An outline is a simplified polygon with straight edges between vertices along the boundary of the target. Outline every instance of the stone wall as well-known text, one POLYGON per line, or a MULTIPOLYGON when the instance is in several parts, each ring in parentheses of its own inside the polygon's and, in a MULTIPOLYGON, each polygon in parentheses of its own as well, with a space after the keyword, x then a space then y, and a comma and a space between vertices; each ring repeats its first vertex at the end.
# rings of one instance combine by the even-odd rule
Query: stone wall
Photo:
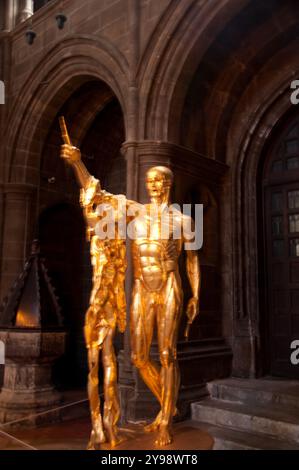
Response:
MULTIPOLYGON (((57 28, 55 17, 62 3, 54 0, 36 12, 33 17, 13 27, 17 17, 0 34, 1 61, 0 74, 7 84, 7 104, 0 108, 1 147, 0 152, 0 199, 1 295, 5 294, 22 266, 37 222, 36 197, 40 183, 42 188, 41 203, 45 209, 62 197, 48 183, 47 178, 57 171, 57 176, 70 183, 64 169, 54 166, 59 137, 52 124, 62 110, 69 115, 70 129, 76 143, 82 143, 97 115, 112 100, 118 103, 123 119, 123 152, 126 163, 117 156, 110 183, 113 190, 126 185, 127 197, 145 200, 144 177, 146 168, 156 162, 171 164, 180 183, 179 200, 203 197, 207 202, 207 241, 201 254, 205 274, 206 315, 193 334, 212 337, 223 335, 235 351, 233 372, 238 375, 255 375, 259 373, 260 326, 262 315, 259 304, 257 233, 257 173, 262 152, 273 127, 290 108, 289 93, 290 80, 299 76, 297 56, 298 6, 291 0, 261 2, 257 0, 86 0, 64 0, 63 5, 67 20, 62 31, 57 28), (32 46, 26 44, 24 33, 32 23, 33 28, 37 35, 32 46), (93 97, 84 94, 84 86, 93 91, 93 97), (117 162, 122 162, 121 172, 117 162)), ((121 128, 111 122, 110 140, 117 140, 121 128)))

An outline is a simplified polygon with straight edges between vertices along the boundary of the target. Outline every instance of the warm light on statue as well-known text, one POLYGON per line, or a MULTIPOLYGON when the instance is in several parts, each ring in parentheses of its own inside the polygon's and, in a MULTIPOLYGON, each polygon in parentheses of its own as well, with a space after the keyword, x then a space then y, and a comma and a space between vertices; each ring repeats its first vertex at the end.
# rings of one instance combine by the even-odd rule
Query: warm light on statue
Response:
MULTIPOLYGON (((153 167, 147 172, 146 185, 151 200, 150 204, 144 205, 125 199, 125 224, 132 225, 136 235, 132 242, 134 280, 130 319, 130 330, 132 357, 132 362, 138 369, 144 381, 158 400, 161 409, 153 423, 145 427, 146 432, 157 432, 156 445, 161 447, 172 443, 172 421, 177 411, 176 406, 180 382, 176 348, 179 323, 182 311, 183 294, 179 272, 178 259, 185 242, 192 241, 192 219, 170 205, 170 193, 173 177, 171 170, 165 167, 153 167), (155 322, 157 326, 160 367, 150 359, 150 350, 155 322), (178 239, 174 233, 182 233, 178 239), (162 230, 166 223, 168 231, 162 230), (142 217, 135 216, 142 213, 142 217)), ((63 118, 60 123, 64 144, 61 148, 61 157, 73 167, 78 181, 81 187, 81 201, 91 242, 91 254, 93 269, 93 286, 89 308, 86 315, 85 334, 89 357, 89 374, 88 387, 93 428, 89 448, 93 448, 107 439, 114 447, 118 442, 116 425, 119 415, 119 406, 116 382, 116 361, 113 349, 113 339, 116 323, 123 332, 125 324, 124 279, 125 273, 125 241, 117 230, 114 238, 105 238, 98 236, 107 220, 107 214, 100 215, 99 204, 110 204, 112 211, 108 219, 118 222, 124 215, 118 210, 120 200, 125 197, 113 195, 101 189, 100 182, 89 174, 81 159, 80 150, 71 145, 63 118), (99 410, 98 383, 98 357, 100 349, 103 355, 104 377, 104 417, 102 422, 99 410)), ((186 313, 188 318, 184 336, 188 339, 189 329, 199 310, 200 272, 198 254, 190 248, 187 252, 187 272, 193 295, 188 304, 186 313)))

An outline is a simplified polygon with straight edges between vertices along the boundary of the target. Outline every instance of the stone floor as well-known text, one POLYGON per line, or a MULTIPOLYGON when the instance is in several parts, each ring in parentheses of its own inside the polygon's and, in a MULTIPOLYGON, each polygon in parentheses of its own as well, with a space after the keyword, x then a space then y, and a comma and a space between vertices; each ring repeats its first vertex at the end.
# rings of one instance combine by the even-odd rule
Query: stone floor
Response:
MULTIPOLYGON (((39 414, 39 419, 32 420, 30 416, 20 422, 0 426, 0 450, 85 450, 87 445, 90 432, 90 422, 88 401, 85 390, 76 390, 64 393, 64 400, 57 414, 57 407, 39 414), (39 426, 33 426, 31 422, 38 422, 39 426)), ((173 445, 167 446, 167 450, 199 450, 212 449, 214 443, 213 439, 208 432, 202 430, 197 424, 190 421, 175 424, 175 439, 173 445)), ((120 430, 124 441, 116 448, 120 450, 144 450, 157 449, 154 445, 155 434, 144 434, 142 423, 137 424, 131 424, 120 430)), ((103 445, 103 449, 109 449, 108 445, 103 445)))
POLYGON ((61 406, 44 411, 35 416, 34 421, 39 421, 41 425, 33 427, 29 425, 32 421, 31 415, 16 422, 11 424, 0 425, 0 450, 17 450, 50 449, 55 447, 55 449, 84 449, 84 437, 89 434, 89 411, 88 402, 85 389, 83 390, 71 390, 63 393, 63 401, 61 406), (67 445, 65 439, 70 439, 67 445), (57 416, 59 416, 59 422, 57 422, 57 416), (45 424, 52 422, 54 424, 45 424))
POLYGON ((3 450, 55 450, 81 450, 86 448, 86 444, 90 431, 90 423, 88 418, 79 418, 77 419, 35 428, 31 429, 10 429, 0 430, 0 449, 3 450))
MULTIPOLYGON (((167 447, 167 450, 198 450, 209 449, 220 450, 227 449, 231 450, 278 449, 299 449, 299 381, 286 381, 265 378, 256 380, 230 379, 215 381, 209 384, 210 397, 192 405, 192 415, 193 421, 186 421, 175 425, 175 440, 173 445, 167 447)), ((24 450, 28 449, 45 450, 84 450, 87 444, 90 428, 88 402, 85 391, 72 391, 66 394, 63 407, 61 411, 61 421, 51 424, 41 424, 37 427, 18 429, 5 426, 0 427, 0 450, 24 450)), ((119 450, 130 449, 156 449, 153 445, 154 435, 144 435, 139 424, 122 430, 126 440, 119 446, 119 450)))
MULTIPOLYGON (((88 417, 84 417, 72 420, 30 429, 20 429, 0 430, 0 450, 85 450, 90 432, 90 421, 88 417)), ((175 438, 173 444, 165 448, 165 450, 209 450, 213 448, 213 438, 206 432, 195 426, 190 422, 175 424, 175 438)), ((144 450, 157 449, 153 443, 156 435, 143 433, 141 425, 131 425, 125 429, 121 427, 121 433, 124 440, 117 448, 117 450, 144 450)), ((103 445, 102 450, 108 450, 109 446, 103 445)))

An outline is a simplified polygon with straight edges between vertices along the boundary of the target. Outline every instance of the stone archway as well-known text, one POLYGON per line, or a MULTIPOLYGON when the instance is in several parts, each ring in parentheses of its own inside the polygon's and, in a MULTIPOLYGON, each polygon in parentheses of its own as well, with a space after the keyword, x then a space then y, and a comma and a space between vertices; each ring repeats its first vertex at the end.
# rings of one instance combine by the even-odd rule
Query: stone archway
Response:
POLYGON ((230 19, 234 17, 250 0, 212 0, 208 2, 183 0, 177 3, 171 1, 153 34, 150 42, 139 65, 137 73, 137 79, 140 85, 139 139, 155 139, 178 143, 178 129, 187 91, 199 63, 206 51, 217 35, 230 19), (154 76, 154 80, 147 78, 154 76), (203 35, 205 40, 201 41, 203 35))
MULTIPOLYGON (((260 376, 265 373, 264 362, 263 312, 260 301, 263 288, 259 260, 259 241, 258 237, 260 221, 258 215, 261 202, 259 185, 260 179, 260 170, 263 160, 264 151, 271 139, 272 131, 290 109, 290 100, 289 81, 276 86, 272 83, 269 88, 275 88, 276 92, 269 93, 269 89, 264 91, 268 99, 259 106, 258 111, 249 115, 247 131, 241 138, 238 144, 234 141, 236 147, 231 149, 228 156, 232 159, 231 180, 226 183, 231 185, 230 202, 224 209, 223 217, 229 217, 229 213, 234 215, 231 228, 233 261, 230 279, 234 282, 233 299, 234 314, 232 319, 234 358, 233 374, 237 376, 260 376)), ((238 125, 231 127, 230 139, 237 131, 238 125)))
MULTIPOLYGON (((32 73, 19 96, 15 98, 12 108, 11 118, 7 123, 5 146, 3 148, 3 157, 6 162, 3 191, 3 218, 4 222, 2 242, 1 295, 5 295, 23 265, 33 236, 37 211, 36 200, 40 181, 41 159, 45 142, 59 111, 70 97, 86 83, 97 82, 99 85, 97 90, 93 89, 95 96, 83 105, 81 120, 77 117, 71 132, 76 138, 76 143, 82 141, 92 123, 101 109, 113 99, 117 99, 123 112, 124 128, 126 127, 126 99, 124 92, 127 86, 127 61, 108 41, 82 37, 78 35, 61 42, 52 49, 32 73), (16 217, 11 217, 11 213, 16 213, 16 217)), ((122 139, 125 140, 126 129, 122 139)), ((63 167, 61 173, 66 173, 63 167)))
POLYGON ((7 121, 6 132, 6 144, 4 148, 4 157, 7 162, 5 178, 6 182, 14 182, 30 184, 36 184, 39 173, 39 167, 40 147, 57 112, 71 95, 82 85, 92 80, 101 80, 111 89, 113 94, 118 100, 122 108, 126 127, 127 111, 127 102, 125 92, 128 81, 128 64, 120 52, 104 39, 98 40, 79 35, 75 35, 65 40, 52 48, 31 74, 19 95, 15 98, 12 108, 11 119, 7 121))
MULTIPOLYGON (((2 251, 1 293, 5 295, 22 267, 31 239, 39 230, 42 237, 41 249, 48 263, 49 271, 63 304, 66 324, 70 332, 68 355, 69 361, 75 356, 73 369, 69 363, 69 370, 76 370, 72 383, 85 382, 86 372, 85 348, 82 329, 85 311, 88 303, 91 283, 91 271, 89 257, 89 248, 85 241, 82 218, 70 218, 69 226, 74 232, 70 245, 77 239, 77 249, 84 249, 78 255, 78 264, 72 265, 75 248, 67 263, 53 263, 58 253, 68 249, 67 239, 72 236, 70 232, 63 230, 55 237, 49 236, 57 231, 57 221, 64 213, 67 221, 73 213, 70 208, 79 205, 79 191, 73 173, 59 158, 59 148, 62 142, 57 116, 64 114, 73 143, 81 147, 84 161, 90 172, 103 181, 107 188, 117 192, 126 192, 126 163, 119 150, 126 137, 125 109, 126 105, 123 93, 126 86, 126 63, 119 53, 114 51, 111 45, 84 38, 74 38, 56 46, 46 61, 37 68, 23 94, 19 99, 20 112, 13 114, 13 121, 8 124, 6 152, 7 159, 5 191, 5 222, 2 251), (74 289, 71 277, 78 278, 78 269, 82 275, 80 288, 74 289), (78 299, 75 303, 71 299, 75 294, 78 299), (70 266, 77 270, 73 275, 70 266)), ((64 377, 64 381, 72 382, 71 377, 64 377)), ((118 339, 118 348, 122 340, 118 339)))

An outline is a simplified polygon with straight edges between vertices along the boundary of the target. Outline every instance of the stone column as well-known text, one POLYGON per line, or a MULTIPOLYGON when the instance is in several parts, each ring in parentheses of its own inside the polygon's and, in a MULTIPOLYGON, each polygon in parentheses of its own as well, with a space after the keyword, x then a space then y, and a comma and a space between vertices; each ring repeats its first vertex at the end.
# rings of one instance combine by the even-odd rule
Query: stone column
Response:
POLYGON ((11 63, 11 50, 12 38, 10 32, 14 25, 15 15, 14 0, 6 0, 5 4, 2 11, 0 11, 0 16, 2 13, 4 17, 2 24, 3 29, 0 33, 0 79, 5 86, 1 85, 1 92, 3 87, 5 93, 4 98, 4 104, 2 104, 2 97, 0 97, 0 137, 2 145, 0 147, 0 182, 3 182, 2 171, 1 165, 4 165, 4 155, 5 142, 2 136, 5 131, 4 129, 7 121, 7 114, 9 109, 9 102, 8 98, 11 63))
POLYGON ((4 27, 4 31, 11 31, 13 28, 16 22, 16 14, 17 8, 16 1, 14 0, 5 0, 5 4, 4 9, 5 7, 4 27))
MULTIPOLYGON (((132 414, 130 410, 132 402, 135 403, 135 376, 131 362, 130 343, 130 330, 129 326, 130 318, 130 312, 131 296, 133 281, 133 272, 130 241, 128 239, 127 244, 127 259, 126 282, 127 316, 127 327, 124 336, 124 342, 123 349, 119 354, 118 358, 119 366, 119 383, 121 407, 121 420, 124 424, 129 419, 131 419, 132 414)), ((137 181, 138 173, 136 161, 136 143, 131 143, 122 147, 122 154, 126 160, 127 168, 126 172, 127 192, 127 199, 137 200, 137 181)))
POLYGON ((33 4, 33 0, 20 0, 19 3, 19 9, 17 18, 17 22, 20 23, 26 20, 33 15, 33 11, 34 9, 33 4))
MULTIPOLYGON (((126 135, 127 141, 122 148, 122 152, 127 164, 126 175, 127 190, 126 192, 128 199, 137 200, 138 196, 138 156, 136 152, 136 142, 138 135, 139 91, 136 76, 140 53, 140 5, 138 0, 128 0, 128 7, 129 37, 130 46, 128 56, 130 66, 128 106, 127 119, 127 130, 126 135)), ((124 339, 124 348, 119 355, 119 373, 120 393, 122 416, 123 423, 132 417, 131 409, 135 402, 135 391, 136 373, 133 369, 131 362, 129 324, 131 296, 133 281, 133 274, 130 242, 128 240, 127 245, 127 254, 128 264, 126 274, 127 319, 127 327, 124 339)))
MULTIPOLYGON (((2 245, 2 236, 4 224, 4 185, 0 183, 0 254, 2 253, 2 249, 1 251, 2 245)), ((0 282, 1 280, 1 265, 0 267, 0 282)), ((1 281, 0 283, 0 288, 1 286, 1 281)), ((0 302, 1 300, 1 295, 0 297, 0 302)))
POLYGON ((1 276, 0 281, 1 289, 0 294, 1 298, 6 295, 19 273, 22 269, 32 241, 34 227, 32 221, 34 220, 33 213, 33 197, 36 191, 35 187, 26 184, 18 183, 8 183, 3 185, 4 208, 3 221, 4 219, 3 230, 1 276))

